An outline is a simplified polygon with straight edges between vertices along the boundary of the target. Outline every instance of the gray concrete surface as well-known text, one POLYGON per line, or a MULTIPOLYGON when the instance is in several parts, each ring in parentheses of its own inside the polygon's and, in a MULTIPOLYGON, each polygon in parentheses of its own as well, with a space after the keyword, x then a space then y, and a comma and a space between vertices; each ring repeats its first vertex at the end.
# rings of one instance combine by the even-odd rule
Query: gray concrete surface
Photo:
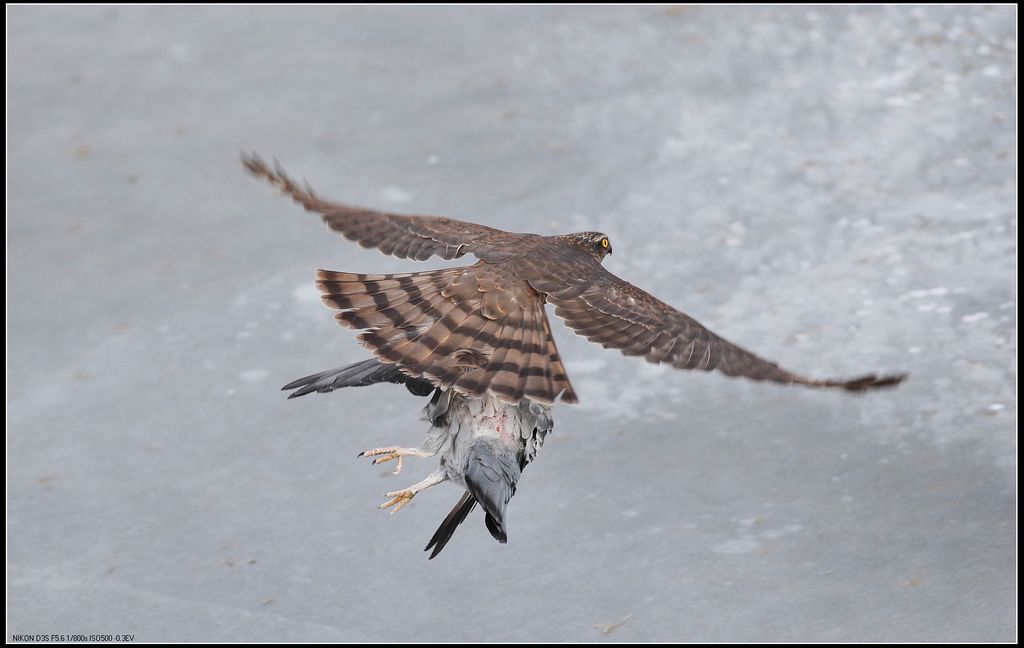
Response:
POLYGON ((7 629, 13 633, 133 633, 138 640, 874 640, 1011 640, 1015 637, 1016 375, 1016 11, 1013 7, 853 8, 8 8, 7 629), (336 326, 311 285, 315 267, 374 272, 429 269, 346 244, 239 168, 241 149, 275 156, 330 197, 394 209, 447 214, 519 231, 606 230, 617 250, 607 267, 696 316, 721 333, 795 369, 827 376, 908 369, 912 379, 899 390, 857 398, 659 369, 586 343, 559 326, 556 335, 583 404, 557 409, 556 435, 526 474, 511 508, 510 543, 493 543, 478 517, 464 527, 438 560, 428 562, 421 549, 459 492, 438 486, 394 517, 375 510, 383 493, 420 479, 434 464, 413 460, 399 478, 355 459, 364 447, 420 440, 419 400, 385 387, 286 401, 277 388, 295 377, 365 357, 351 333, 336 326))

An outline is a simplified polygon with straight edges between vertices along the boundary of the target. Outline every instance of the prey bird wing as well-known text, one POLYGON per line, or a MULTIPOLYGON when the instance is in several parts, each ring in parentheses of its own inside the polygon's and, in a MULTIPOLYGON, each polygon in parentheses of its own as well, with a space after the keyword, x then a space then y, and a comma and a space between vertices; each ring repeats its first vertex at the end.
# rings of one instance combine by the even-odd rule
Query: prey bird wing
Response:
POLYGON ((330 229, 366 248, 376 248, 387 254, 406 259, 425 260, 433 256, 448 260, 472 253, 484 260, 500 260, 507 239, 524 236, 481 225, 437 216, 420 216, 395 214, 328 201, 321 198, 306 184, 300 185, 288 176, 277 163, 272 168, 258 156, 243 154, 242 163, 249 172, 274 184, 308 210, 319 214, 330 229))
POLYGON ((554 278, 568 276, 569 268, 551 268, 551 276, 531 282, 536 289, 547 294, 548 301, 554 304, 556 313, 574 332, 606 348, 618 349, 627 356, 641 356, 653 363, 665 363, 679 369, 718 370, 729 376, 822 388, 837 388, 856 391, 896 385, 905 378, 905 374, 885 375, 868 374, 850 379, 815 379, 789 371, 717 335, 692 318, 604 269, 597 260, 578 254, 573 260, 571 274, 583 280, 569 283, 554 278))

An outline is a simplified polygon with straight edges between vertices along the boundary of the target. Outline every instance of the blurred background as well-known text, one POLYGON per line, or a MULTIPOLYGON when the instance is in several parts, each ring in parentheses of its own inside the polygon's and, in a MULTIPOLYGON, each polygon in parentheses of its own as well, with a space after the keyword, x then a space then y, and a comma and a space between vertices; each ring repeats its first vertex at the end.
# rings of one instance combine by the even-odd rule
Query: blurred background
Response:
POLYGON ((7 10, 7 625, 9 633, 133 633, 137 640, 548 641, 1012 641, 1016 632, 1016 7, 916 7, 15 7, 7 10), (617 252, 605 266, 704 322, 715 331, 788 367, 823 377, 906 370, 912 377, 897 390, 854 397, 660 369, 576 339, 549 313, 581 405, 557 407, 555 434, 526 474, 510 507, 509 544, 494 543, 477 512, 433 562, 421 550, 461 492, 448 484, 431 489, 394 517, 376 510, 383 494, 422 479, 437 461, 411 459, 400 477, 355 458, 366 447, 420 442, 422 401, 388 385, 286 401, 278 386, 301 376, 367 357, 350 332, 337 327, 312 286, 315 268, 377 273, 441 267, 388 258, 346 242, 240 168, 241 150, 276 158, 327 197, 390 210, 441 214, 536 234, 607 231, 617 252))

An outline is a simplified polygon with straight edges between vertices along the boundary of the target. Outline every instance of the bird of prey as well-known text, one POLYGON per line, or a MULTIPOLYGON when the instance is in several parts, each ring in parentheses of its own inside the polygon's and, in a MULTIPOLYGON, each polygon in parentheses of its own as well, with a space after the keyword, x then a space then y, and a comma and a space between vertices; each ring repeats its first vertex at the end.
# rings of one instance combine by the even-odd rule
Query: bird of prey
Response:
POLYGON ((330 202, 319 197, 308 184, 298 185, 276 163, 272 168, 256 155, 243 154, 242 163, 249 172, 270 182, 308 210, 319 214, 329 228, 355 243, 401 258, 422 261, 435 256, 449 261, 472 253, 479 261, 469 266, 402 274, 363 274, 318 270, 316 284, 340 325, 362 331, 357 340, 374 355, 366 361, 308 376, 284 386, 294 396, 386 382, 405 385, 412 394, 431 397, 424 411, 430 429, 421 447, 386 446, 359 453, 378 463, 395 460, 398 474, 404 458, 441 455, 440 468, 415 485, 385 495, 391 499, 379 507, 399 510, 421 491, 447 480, 466 488, 463 495, 426 547, 434 558, 478 503, 484 510, 486 528, 500 542, 506 542, 506 508, 525 466, 536 456, 553 423, 551 408, 555 402, 577 403, 577 397, 557 349, 545 311, 546 302, 571 330, 602 346, 677 368, 712 371, 756 380, 857 392, 895 385, 906 375, 865 375, 851 379, 816 379, 792 372, 716 335, 692 318, 605 270, 601 261, 613 251, 608 235, 594 231, 555 236, 513 233, 445 217, 402 215, 330 202))

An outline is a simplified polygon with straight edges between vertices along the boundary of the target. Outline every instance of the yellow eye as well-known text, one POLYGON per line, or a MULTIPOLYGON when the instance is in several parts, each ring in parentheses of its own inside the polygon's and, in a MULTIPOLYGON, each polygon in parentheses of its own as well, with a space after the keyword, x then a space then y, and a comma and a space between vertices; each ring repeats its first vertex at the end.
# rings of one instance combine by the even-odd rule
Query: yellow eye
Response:
POLYGON ((610 247, 610 243, 608 238, 603 238, 600 242, 601 247, 605 249, 607 249, 610 247))

